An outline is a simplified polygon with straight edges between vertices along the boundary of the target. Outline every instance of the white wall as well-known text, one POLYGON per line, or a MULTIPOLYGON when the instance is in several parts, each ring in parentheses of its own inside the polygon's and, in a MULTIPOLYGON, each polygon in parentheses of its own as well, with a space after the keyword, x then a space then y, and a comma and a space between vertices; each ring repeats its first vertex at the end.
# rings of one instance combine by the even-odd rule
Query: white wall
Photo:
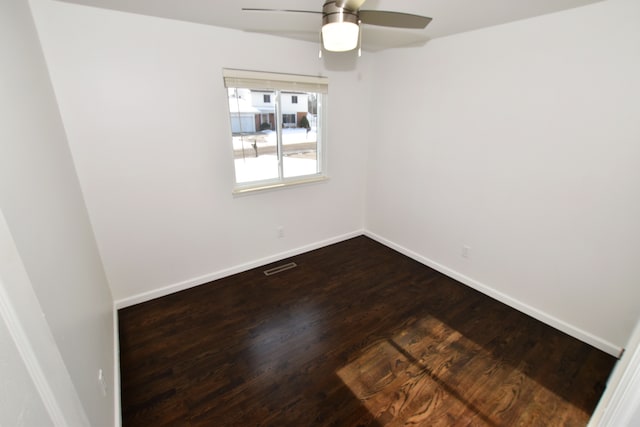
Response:
MULTIPOLYGON (((257 260, 277 258, 277 254, 342 237, 363 229, 363 219, 366 140, 370 124, 368 114, 370 90, 368 75, 333 57, 318 60, 315 44, 194 24, 48 1, 33 0, 34 13, 80 179, 104 264, 115 298, 127 304, 156 295, 164 287, 176 289, 206 280, 257 260), (222 81, 222 67, 329 76, 330 80, 328 154, 329 182, 233 198, 233 171, 227 94, 222 81), (277 239, 276 227, 284 226, 285 238, 277 239)), ((365 68, 369 58, 363 57, 357 63, 365 68)))
POLYGON ((611 0, 585 7, 431 41, 421 48, 383 52, 374 58, 376 101, 371 121, 374 127, 369 159, 366 227, 372 234, 525 311, 613 353, 626 343, 639 313, 640 278, 640 103, 640 2, 633 0, 611 0), (463 244, 471 247, 469 259, 460 256, 463 244))
POLYGON ((589 426, 615 427, 640 425, 640 322, 638 322, 625 348, 626 350, 615 367, 608 381, 607 386, 590 421, 589 426))
MULTIPOLYGON (((49 77, 27 1, 23 0, 0 1, 0 115, 0 210, 4 215, 42 311, 73 384, 91 424, 97 426, 114 424, 113 372, 114 358, 112 299, 100 260, 49 77), (96 381, 98 368, 104 369, 109 385, 108 397, 103 397, 96 381)), ((47 372, 53 377, 65 375, 61 372, 47 372)), ((67 396, 56 396, 62 400, 67 400, 67 396)))
POLYGON ((43 314, 43 310, 28 274, 12 233, 2 211, 0 209, 0 317, 6 334, 3 338, 0 355, 2 387, 0 393, 0 410, 2 420, 0 425, 7 426, 86 426, 90 424, 87 415, 52 332, 52 328, 43 314))
POLYGON ((51 425, 52 421, 24 364, 17 347, 10 334, 5 321, 0 316, 0 347, 2 351, 0 355, 0 378, 2 378, 2 387, 0 391, 0 426, 42 426, 51 425))

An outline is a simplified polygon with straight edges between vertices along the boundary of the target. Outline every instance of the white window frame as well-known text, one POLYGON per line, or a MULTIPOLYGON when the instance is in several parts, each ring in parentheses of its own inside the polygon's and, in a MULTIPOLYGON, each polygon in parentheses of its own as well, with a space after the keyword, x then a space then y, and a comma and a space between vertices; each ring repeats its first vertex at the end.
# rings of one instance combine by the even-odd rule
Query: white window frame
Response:
POLYGON ((320 181, 328 179, 326 172, 326 138, 328 78, 319 76, 312 76, 265 72, 231 69, 223 69, 223 80, 226 88, 239 88, 257 90, 274 90, 276 107, 275 112, 276 121, 278 164, 278 178, 240 183, 236 182, 235 167, 235 159, 234 161, 233 194, 239 194, 320 181), (316 161, 317 168, 315 174, 285 178, 283 170, 282 141, 282 131, 281 98, 280 93, 286 91, 312 92, 318 94, 318 118, 320 125, 317 130, 316 161))

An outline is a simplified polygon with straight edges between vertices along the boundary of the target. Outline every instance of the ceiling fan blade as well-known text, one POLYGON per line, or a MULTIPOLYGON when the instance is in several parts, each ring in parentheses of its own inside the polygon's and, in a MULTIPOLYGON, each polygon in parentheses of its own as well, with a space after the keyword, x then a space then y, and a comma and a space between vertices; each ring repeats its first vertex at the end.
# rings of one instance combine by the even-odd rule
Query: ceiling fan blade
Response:
POLYGON ((303 13, 307 13, 322 14, 322 12, 318 11, 301 10, 285 9, 277 9, 255 8, 242 8, 242 11, 246 11, 267 12, 284 12, 303 13))
POLYGON ((359 16, 362 22, 366 24, 393 27, 415 29, 421 29, 426 27, 431 22, 432 18, 416 15, 396 12, 369 10, 359 10, 359 16))

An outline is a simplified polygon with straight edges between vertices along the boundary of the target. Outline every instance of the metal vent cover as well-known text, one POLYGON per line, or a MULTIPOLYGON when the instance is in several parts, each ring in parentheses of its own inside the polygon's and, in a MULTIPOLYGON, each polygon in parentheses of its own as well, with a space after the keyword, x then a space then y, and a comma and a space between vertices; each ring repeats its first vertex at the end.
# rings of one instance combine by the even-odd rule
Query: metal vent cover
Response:
POLYGON ((267 276, 273 275, 297 267, 297 263, 291 262, 278 266, 274 267, 270 269, 264 270, 264 274, 267 276))

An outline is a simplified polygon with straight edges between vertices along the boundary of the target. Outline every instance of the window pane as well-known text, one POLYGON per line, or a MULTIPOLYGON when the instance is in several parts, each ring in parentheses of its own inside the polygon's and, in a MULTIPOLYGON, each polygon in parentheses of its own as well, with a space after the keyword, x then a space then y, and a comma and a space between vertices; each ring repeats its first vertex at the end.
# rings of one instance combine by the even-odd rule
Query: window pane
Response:
POLYGON ((282 124, 283 122, 283 127, 288 128, 296 127, 296 114, 293 114, 283 113, 283 119, 282 124))
POLYGON ((242 183, 279 178, 276 135, 276 114, 274 104, 268 104, 275 95, 273 91, 259 91, 240 88, 228 88, 229 104, 235 167, 236 183, 242 183))
POLYGON ((282 132, 283 148, 283 174, 285 178, 315 174, 319 173, 318 166, 317 132, 319 127, 318 118, 318 107, 317 102, 319 94, 313 93, 296 93, 297 103, 283 104, 283 128, 282 132))

